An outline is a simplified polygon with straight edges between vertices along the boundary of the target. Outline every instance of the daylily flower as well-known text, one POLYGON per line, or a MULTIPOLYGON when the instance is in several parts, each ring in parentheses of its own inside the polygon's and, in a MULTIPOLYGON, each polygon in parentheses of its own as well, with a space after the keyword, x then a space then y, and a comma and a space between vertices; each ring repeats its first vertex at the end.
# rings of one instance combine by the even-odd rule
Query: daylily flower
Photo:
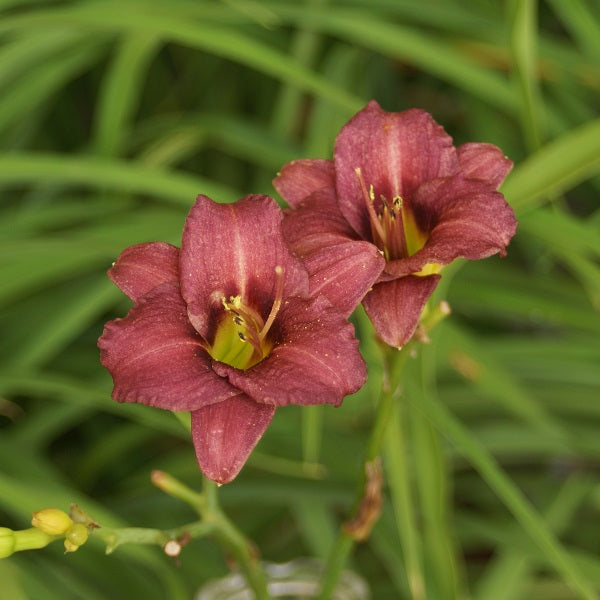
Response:
MULTIPOLYGON (((341 264, 345 272, 364 271, 366 245, 379 251, 378 261, 369 261, 372 288, 363 299, 363 305, 380 338, 389 345, 401 348, 413 335, 424 307, 438 282, 440 269, 457 258, 480 259, 499 252, 502 256, 517 227, 514 213, 497 189, 512 167, 512 163, 495 145, 471 142, 455 148, 449 135, 423 110, 413 109, 398 113, 385 112, 372 100, 343 127, 336 141, 333 161, 318 159, 297 160, 285 165, 273 184, 292 209, 286 212, 284 234, 291 247, 304 261, 311 277, 311 288, 328 297, 346 313, 349 306, 339 302, 336 287, 341 264)), ((352 303, 358 299, 351 293, 352 303)))
POLYGON ((269 196, 249 196, 233 204, 218 204, 203 195, 198 197, 185 222, 181 249, 161 241, 128 247, 109 271, 109 276, 135 303, 126 317, 108 323, 99 342, 102 364, 110 371, 114 382, 113 398, 121 402, 137 402, 172 411, 191 411, 191 430, 198 462, 206 476, 222 484, 230 481, 236 476, 273 417, 276 407, 291 404, 340 404, 344 396, 357 391, 365 383, 366 371, 351 325, 324 295, 309 295, 309 276, 301 261, 288 249, 281 232, 282 212, 269 196))

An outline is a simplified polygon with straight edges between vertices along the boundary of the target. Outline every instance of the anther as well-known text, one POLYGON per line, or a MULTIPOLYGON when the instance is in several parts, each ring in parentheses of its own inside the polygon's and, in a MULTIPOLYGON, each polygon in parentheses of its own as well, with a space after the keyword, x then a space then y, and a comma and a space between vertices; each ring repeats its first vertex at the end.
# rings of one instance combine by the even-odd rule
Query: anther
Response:
POLYGON ((385 234, 377 214, 374 207, 374 192, 373 187, 371 184, 368 191, 367 189, 359 166, 354 169, 357 177, 362 194, 367 210, 372 227, 385 246, 385 234))

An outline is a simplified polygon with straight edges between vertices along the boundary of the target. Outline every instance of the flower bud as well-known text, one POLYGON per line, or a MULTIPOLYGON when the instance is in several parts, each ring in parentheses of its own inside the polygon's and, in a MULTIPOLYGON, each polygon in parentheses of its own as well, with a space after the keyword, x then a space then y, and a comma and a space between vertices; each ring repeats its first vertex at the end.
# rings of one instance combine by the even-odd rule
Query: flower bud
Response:
POLYGON ((31 522, 33 526, 50 535, 60 535, 65 533, 71 526, 73 522, 69 516, 65 512, 58 509, 49 508, 37 511, 32 514, 32 520, 31 522))
POLYGON ((66 533, 66 541, 68 541, 72 544, 79 546, 83 545, 87 541, 88 537, 88 531, 84 524, 77 523, 72 525, 66 533))
POLYGON ((76 551, 79 549, 79 545, 74 544, 67 539, 66 538, 64 542, 65 552, 67 553, 71 553, 76 551))
POLYGON ((14 552, 15 544, 15 538, 14 533, 11 529, 2 527, 0 530, 0 558, 5 558, 9 556, 14 552))

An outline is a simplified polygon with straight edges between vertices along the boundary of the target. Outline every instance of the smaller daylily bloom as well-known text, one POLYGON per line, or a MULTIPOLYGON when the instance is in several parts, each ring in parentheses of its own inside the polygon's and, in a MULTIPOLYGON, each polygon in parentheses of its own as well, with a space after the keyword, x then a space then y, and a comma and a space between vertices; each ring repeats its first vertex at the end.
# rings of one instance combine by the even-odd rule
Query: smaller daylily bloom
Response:
POLYGON ((514 213, 497 190, 513 165, 495 145, 471 142, 455 148, 452 140, 427 112, 417 109, 396 113, 384 112, 375 101, 371 101, 344 126, 336 140, 333 161, 318 159, 297 160, 285 165, 274 181, 274 186, 290 206, 284 221, 284 234, 291 247, 304 261, 309 272, 311 289, 317 289, 343 311, 361 298, 365 309, 381 339, 392 346, 401 347, 412 337, 424 307, 439 280, 442 268, 457 258, 480 259, 496 253, 503 254, 516 229, 514 213), (339 272, 355 274, 347 284, 349 304, 339 303, 339 272), (352 289, 353 280, 360 284, 352 289))
POLYGON ((125 249, 109 272, 109 276, 135 303, 126 317, 108 323, 99 342, 102 364, 109 370, 114 380, 113 398, 121 402, 137 402, 172 411, 191 411, 191 429, 198 462, 206 476, 222 484, 230 481, 236 476, 271 421, 278 405, 340 404, 345 395, 356 392, 365 382, 366 370, 353 331, 344 314, 323 296, 309 293, 309 276, 302 262, 288 249, 281 231, 282 212, 269 196, 248 196, 233 204, 218 204, 200 195, 186 219, 181 249, 163 242, 145 243, 125 249))

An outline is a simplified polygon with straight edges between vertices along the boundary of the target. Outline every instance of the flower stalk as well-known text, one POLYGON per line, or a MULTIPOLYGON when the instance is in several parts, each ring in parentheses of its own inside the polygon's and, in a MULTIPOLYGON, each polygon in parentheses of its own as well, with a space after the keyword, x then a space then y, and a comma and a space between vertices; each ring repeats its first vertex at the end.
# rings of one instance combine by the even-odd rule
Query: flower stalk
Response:
POLYGON ((119 546, 127 543, 150 545, 159 545, 168 556, 176 558, 191 539, 211 535, 215 537, 229 554, 234 557, 249 586, 253 590, 256 600, 268 600, 267 582, 255 546, 235 526, 222 511, 218 503, 217 484, 205 478, 203 492, 198 493, 167 473, 155 470, 151 476, 152 483, 167 494, 186 503, 199 514, 199 520, 174 529, 166 530, 136 527, 116 528, 103 527, 96 523, 92 517, 75 504, 71 505, 70 515, 53 508, 36 511, 33 516, 34 527, 16 532, 8 528, 0 528, 0 558, 5 558, 18 551, 43 548, 55 540, 64 539, 66 552, 73 552, 86 542, 91 533, 106 543, 106 553, 110 554, 119 546))
POLYGON ((163 491, 174 497, 179 499, 191 506, 201 516, 201 522, 206 528, 205 533, 210 533, 215 536, 226 550, 233 556, 240 568, 249 586, 253 590, 256 600, 269 600, 265 575, 260 564, 258 553, 255 547, 235 526, 222 511, 218 503, 217 484, 204 477, 203 492, 199 494, 168 474, 161 471, 153 471, 152 476, 152 482, 163 491))
MULTIPOLYGON (((336 586, 340 576, 356 542, 365 540, 367 536, 362 535, 357 539, 353 528, 347 525, 359 514, 361 504, 365 498, 365 490, 369 488, 365 483, 372 464, 378 460, 384 441, 394 404, 399 395, 401 377, 408 360, 415 352, 416 341, 412 341, 399 350, 382 345, 384 373, 380 397, 375 416, 375 420, 371 431, 363 461, 362 476, 358 490, 355 510, 357 515, 343 524, 326 564, 320 591, 319 600, 326 600, 330 598, 336 586)), ((369 526, 374 526, 375 520, 369 526)))
MULTIPOLYGON (((409 360, 415 357, 421 343, 429 342, 429 331, 450 314, 450 307, 446 302, 442 302, 424 312, 416 334, 408 343, 399 350, 382 343, 380 345, 384 370, 379 401, 363 460, 362 476, 358 489, 354 516, 343 524, 329 556, 322 579, 319 600, 326 600, 331 597, 346 563, 356 542, 364 541, 370 532, 359 529, 360 535, 356 536, 356 528, 348 525, 360 516, 361 506, 368 502, 373 483, 369 476, 373 471, 372 465, 379 463, 382 449, 386 438, 389 425, 402 392, 402 379, 409 360)), ((369 523, 370 529, 375 525, 376 519, 369 523)))
POLYGON ((23 530, 14 530, 2 527, 0 530, 0 558, 5 558, 11 556, 14 552, 43 548, 53 541, 62 537, 60 536, 51 535, 35 527, 23 530))

